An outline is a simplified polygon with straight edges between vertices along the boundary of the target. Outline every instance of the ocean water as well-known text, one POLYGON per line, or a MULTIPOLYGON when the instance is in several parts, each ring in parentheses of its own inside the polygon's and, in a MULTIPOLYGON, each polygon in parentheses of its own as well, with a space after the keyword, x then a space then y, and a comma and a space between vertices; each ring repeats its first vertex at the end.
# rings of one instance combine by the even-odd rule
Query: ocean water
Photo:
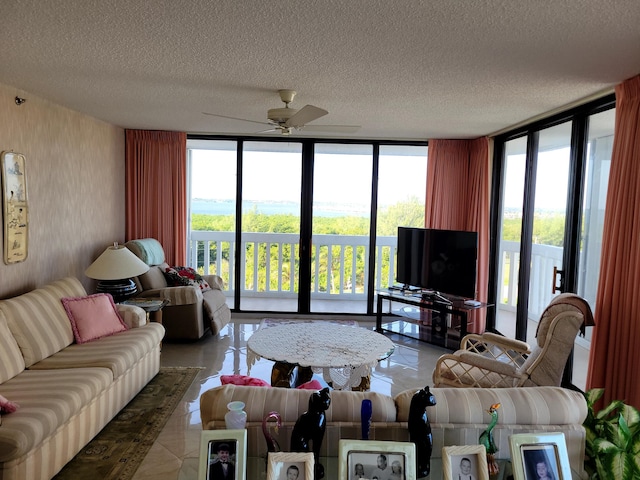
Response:
MULTIPOLYGON (((331 217, 341 217, 346 216, 369 217, 369 211, 367 205, 340 204, 333 203, 320 203, 314 206, 314 216, 331 217)), ((243 211, 249 211, 254 208, 261 214, 268 215, 283 214, 300 215, 299 205, 292 202, 261 202, 245 201, 243 204, 243 211)), ((215 215, 229 215, 235 213, 235 202, 230 200, 224 201, 195 199, 191 201, 191 213, 215 215)))

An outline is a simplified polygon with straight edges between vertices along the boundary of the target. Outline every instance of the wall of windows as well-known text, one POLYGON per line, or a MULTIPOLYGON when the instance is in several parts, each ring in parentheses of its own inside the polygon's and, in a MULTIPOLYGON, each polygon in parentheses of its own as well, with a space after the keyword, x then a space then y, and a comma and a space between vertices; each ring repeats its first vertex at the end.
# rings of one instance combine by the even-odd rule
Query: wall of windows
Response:
POLYGON ((389 286, 395 279, 395 237, 398 226, 423 226, 426 179, 427 146, 371 142, 333 142, 304 139, 298 140, 232 139, 217 137, 190 137, 188 141, 190 168, 190 263, 202 272, 220 274, 226 282, 228 303, 233 308, 244 311, 319 313, 372 313, 375 289, 389 286))
MULTIPOLYGON (((534 343, 537 321, 552 298, 562 292, 574 292, 586 298, 594 310, 599 269, 603 222, 615 117, 614 98, 608 97, 546 120, 497 137, 495 143, 492 214, 492 227, 498 240, 492 247, 493 267, 491 273, 490 301, 497 307, 489 313, 488 326, 507 336, 534 343)), ((576 338, 575 360, 567 371, 567 380, 573 379, 575 385, 584 389, 591 333, 588 328, 585 337, 576 338)))

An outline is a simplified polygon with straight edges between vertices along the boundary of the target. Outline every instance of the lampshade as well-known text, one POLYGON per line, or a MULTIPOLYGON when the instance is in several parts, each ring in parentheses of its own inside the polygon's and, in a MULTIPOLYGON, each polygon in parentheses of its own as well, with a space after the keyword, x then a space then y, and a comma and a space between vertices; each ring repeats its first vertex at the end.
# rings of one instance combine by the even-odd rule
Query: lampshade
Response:
POLYGON ((149 270, 149 266, 142 261, 125 246, 114 243, 114 245, 109 247, 85 270, 85 274, 90 278, 98 280, 117 280, 128 279, 143 274, 149 270))

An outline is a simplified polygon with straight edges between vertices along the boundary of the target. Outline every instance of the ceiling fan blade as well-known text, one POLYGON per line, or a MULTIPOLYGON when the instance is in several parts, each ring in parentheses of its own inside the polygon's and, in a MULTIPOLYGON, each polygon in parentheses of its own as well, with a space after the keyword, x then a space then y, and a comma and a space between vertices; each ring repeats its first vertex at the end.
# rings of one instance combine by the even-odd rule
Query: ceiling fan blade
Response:
POLYGON ((312 105, 307 105, 302 108, 290 118, 288 120, 283 126, 289 127, 298 128, 303 126, 310 122, 328 114, 328 111, 312 105))
POLYGON ((242 121, 260 124, 263 125, 271 125, 270 123, 266 122, 252 120, 234 117, 223 115, 210 113, 206 112, 201 112, 206 115, 212 116, 229 119, 242 121))
POLYGON ((310 125, 306 125, 300 128, 303 130, 320 132, 339 133, 355 133, 360 130, 361 126, 353 125, 318 125, 312 124, 310 125))

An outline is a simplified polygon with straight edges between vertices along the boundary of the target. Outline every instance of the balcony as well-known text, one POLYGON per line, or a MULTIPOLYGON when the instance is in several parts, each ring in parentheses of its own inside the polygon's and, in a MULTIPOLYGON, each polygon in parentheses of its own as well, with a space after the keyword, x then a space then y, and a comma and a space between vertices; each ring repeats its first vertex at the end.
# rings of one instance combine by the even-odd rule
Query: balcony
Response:
MULTIPOLYGON (((240 272, 242 289, 241 293, 242 309, 252 311, 297 311, 297 256, 289 253, 298 251, 299 236, 295 234, 271 233, 244 233, 240 272), (264 261, 269 251, 269 261, 264 261)), ((312 240, 312 275, 311 290, 312 312, 366 313, 366 289, 363 282, 372 266, 365 264, 364 271, 358 272, 354 252, 361 258, 368 259, 369 253, 368 236, 323 235, 313 235, 312 240)), ((206 274, 218 274, 224 278, 227 286, 226 294, 230 303, 233 301, 235 236, 234 232, 192 231, 189 242, 190 265, 206 274)), ((551 299, 551 273, 554 266, 560 267, 562 262, 562 248, 533 244, 533 251, 529 313, 531 321, 536 321, 551 299)), ((502 286, 497 307, 497 321, 507 335, 516 333, 509 330, 516 311, 519 244, 515 242, 502 242, 500 253, 505 270, 499 273, 502 286)), ((376 290, 394 284, 396 236, 390 237, 377 237, 376 258, 384 260, 376 262, 374 279, 376 290)))

